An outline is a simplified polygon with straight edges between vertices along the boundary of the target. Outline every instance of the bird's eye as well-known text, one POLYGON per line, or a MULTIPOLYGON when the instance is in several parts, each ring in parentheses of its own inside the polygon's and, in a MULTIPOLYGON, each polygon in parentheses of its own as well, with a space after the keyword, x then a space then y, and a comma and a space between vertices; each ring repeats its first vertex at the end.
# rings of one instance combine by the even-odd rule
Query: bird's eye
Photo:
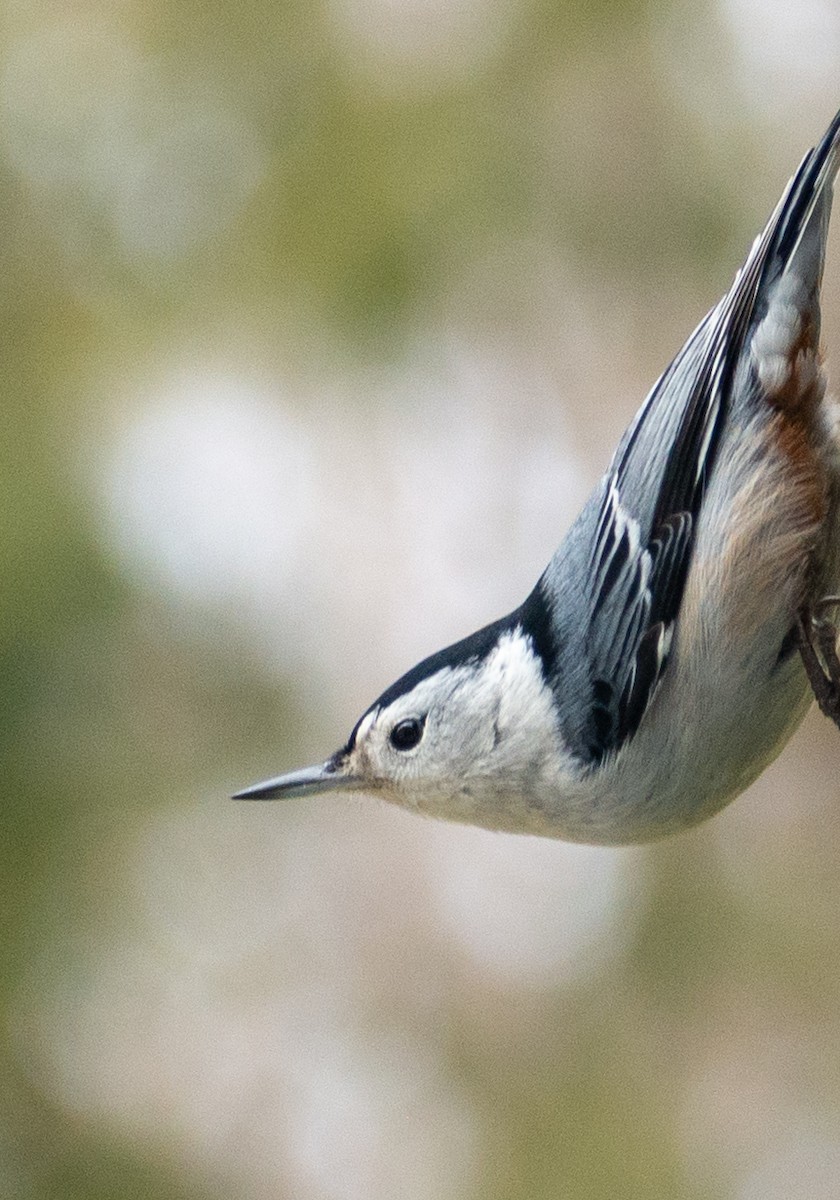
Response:
POLYGON ((389 735, 391 744, 397 751, 408 751, 417 746, 423 736, 424 728, 424 718, 413 717, 402 720, 395 725, 389 735))

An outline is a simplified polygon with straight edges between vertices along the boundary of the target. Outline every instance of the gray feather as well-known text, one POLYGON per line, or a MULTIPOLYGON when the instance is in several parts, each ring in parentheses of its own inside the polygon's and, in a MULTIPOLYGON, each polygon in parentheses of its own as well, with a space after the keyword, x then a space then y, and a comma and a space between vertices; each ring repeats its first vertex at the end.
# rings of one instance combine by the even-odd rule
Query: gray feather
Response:
POLYGON ((667 665, 703 503, 714 466, 720 431, 736 404, 764 403, 758 383, 733 397, 733 380, 748 351, 751 333, 766 310, 773 287, 793 261, 816 295, 820 283, 831 182, 837 168, 840 114, 816 149, 806 156, 727 294, 706 316, 654 387, 621 442, 608 471, 539 582, 536 592, 550 615, 555 651, 550 671, 569 747, 593 766, 620 747, 638 729, 667 665))

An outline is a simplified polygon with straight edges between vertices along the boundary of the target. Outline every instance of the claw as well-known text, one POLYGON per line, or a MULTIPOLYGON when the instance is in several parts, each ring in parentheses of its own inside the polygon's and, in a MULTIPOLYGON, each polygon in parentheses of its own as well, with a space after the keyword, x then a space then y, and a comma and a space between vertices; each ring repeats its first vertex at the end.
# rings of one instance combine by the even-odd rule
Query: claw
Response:
POLYGON ((840 596, 832 595, 821 598, 812 606, 802 611, 797 618, 798 646, 809 681, 821 711, 840 728, 840 657, 837 650, 838 628, 834 621, 825 618, 821 613, 840 606, 840 596))

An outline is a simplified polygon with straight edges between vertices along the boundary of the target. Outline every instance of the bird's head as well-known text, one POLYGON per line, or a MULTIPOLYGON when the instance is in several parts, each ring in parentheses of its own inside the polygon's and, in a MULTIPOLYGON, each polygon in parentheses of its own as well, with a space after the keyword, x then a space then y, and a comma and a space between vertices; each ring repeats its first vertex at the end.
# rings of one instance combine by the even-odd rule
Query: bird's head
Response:
POLYGON ((270 799, 314 795, 334 790, 369 792, 407 808, 455 820, 503 828, 510 824, 504 813, 520 803, 558 756, 557 720, 552 695, 543 678, 541 662, 522 627, 507 618, 421 662, 389 688, 361 715, 346 744, 323 764, 284 775, 238 793, 236 799, 270 799))

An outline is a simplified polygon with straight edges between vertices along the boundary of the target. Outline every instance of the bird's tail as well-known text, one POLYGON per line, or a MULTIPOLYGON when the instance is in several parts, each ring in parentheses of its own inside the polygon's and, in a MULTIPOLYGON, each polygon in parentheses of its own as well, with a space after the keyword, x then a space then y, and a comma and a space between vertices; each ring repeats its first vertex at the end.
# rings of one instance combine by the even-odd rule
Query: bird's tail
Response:
POLYGON ((761 385, 770 401, 787 412, 806 410, 822 395, 822 378, 819 368, 820 310, 819 298, 835 176, 840 165, 840 113, 836 115, 819 144, 805 156, 754 248, 744 270, 757 269, 750 350, 761 385))
POLYGON ((761 284, 765 289, 769 289, 780 275, 791 271, 818 290, 821 282, 827 232, 833 193, 833 182, 840 165, 840 112, 838 112, 818 145, 806 155, 788 186, 769 222, 765 234, 771 234, 761 284))

